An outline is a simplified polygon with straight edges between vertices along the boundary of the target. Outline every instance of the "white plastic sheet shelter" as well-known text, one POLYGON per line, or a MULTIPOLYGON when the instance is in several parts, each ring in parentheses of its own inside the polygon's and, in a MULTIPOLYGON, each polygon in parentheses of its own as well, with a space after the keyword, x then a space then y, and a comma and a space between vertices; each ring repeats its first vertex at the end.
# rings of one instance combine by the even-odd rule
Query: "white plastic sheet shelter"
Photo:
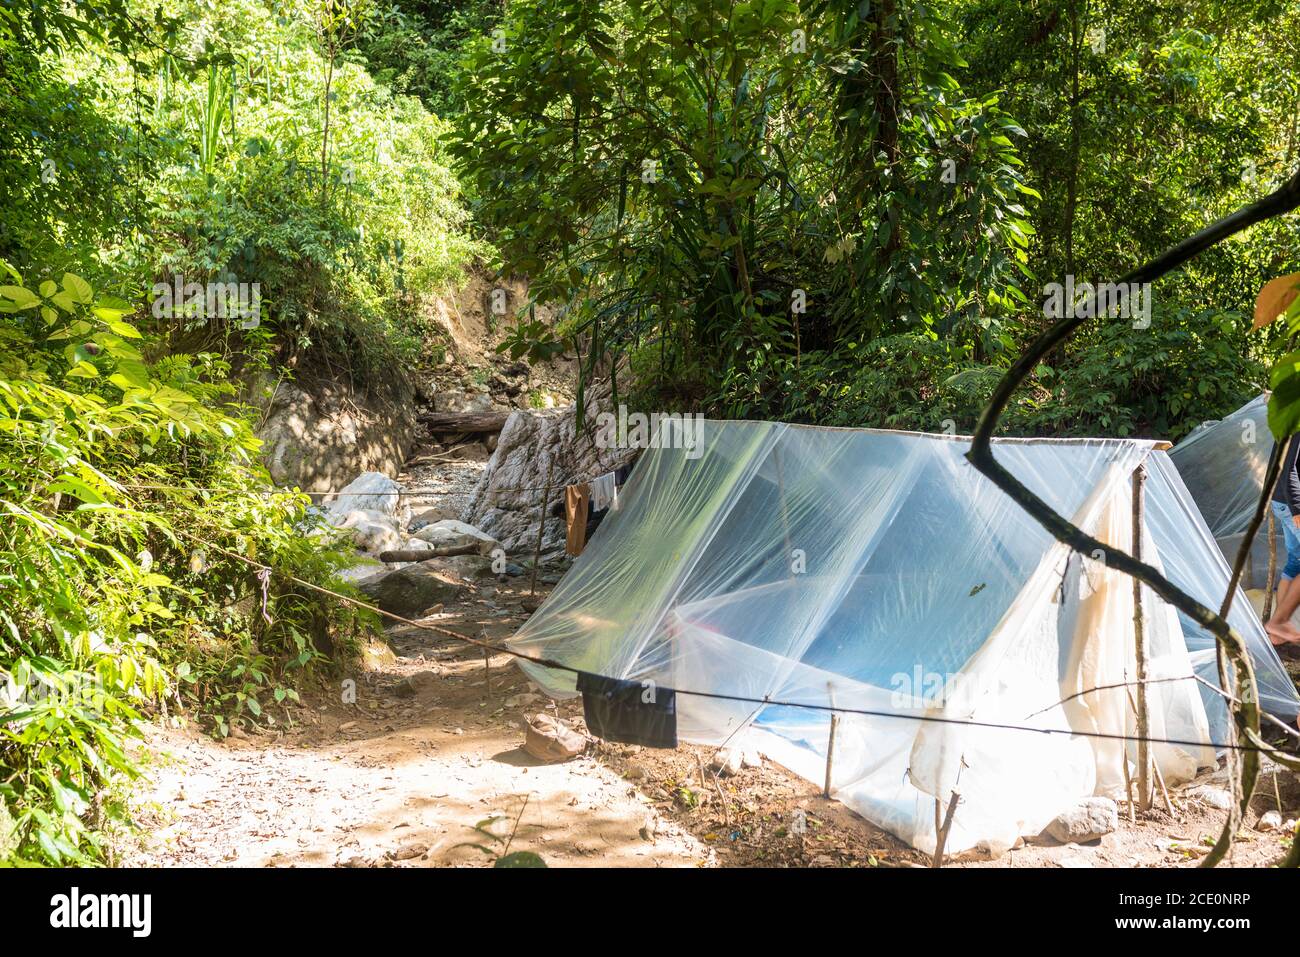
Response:
MULTIPOLYGON (((1221 420, 1204 424, 1176 445, 1169 454, 1228 562, 1233 563, 1257 506, 1274 442, 1267 420, 1268 395, 1264 393, 1221 420)), ((1242 579, 1248 588, 1265 588, 1268 571, 1267 517, 1255 539, 1242 579)), ((1276 533, 1276 568, 1279 572, 1286 561, 1284 540, 1280 529, 1276 533)))
MULTIPOLYGON (((948 848, 957 852, 985 840, 996 849, 1043 828, 1058 813, 1084 796, 1122 791, 1125 743, 1075 733, 1134 734, 1135 717, 1127 689, 1088 690, 1135 679, 1132 580, 1059 544, 963 458, 970 442, 956 437, 751 422, 705 422, 696 448, 682 449, 680 428, 669 420, 640 460, 619 500, 574 566, 509 645, 585 671, 678 689, 679 735, 687 741, 751 745, 807 779, 823 783, 830 714, 766 701, 880 712, 842 715, 835 744, 833 790, 838 799, 921 850, 935 844, 934 801, 961 789, 948 848), (1063 733, 982 728, 918 718, 1003 723, 1063 733), (686 690, 747 698, 757 703, 688 695, 686 690)), ((1149 442, 1117 440, 1001 440, 994 447, 1000 461, 1057 510, 1111 545, 1130 548, 1133 471, 1147 469, 1144 556, 1200 600, 1218 607, 1230 572, 1167 455, 1149 442)), ((1216 684, 1213 638, 1149 593, 1143 598, 1151 677, 1185 679, 1150 685, 1151 735, 1190 743, 1153 747, 1167 782, 1182 782, 1215 759, 1210 742, 1225 740, 1226 711, 1218 696, 1187 676, 1193 672, 1216 684)), ((1238 597, 1231 618, 1255 654, 1262 690, 1275 709, 1295 714, 1296 694, 1245 599, 1238 597)), ((574 674, 524 663, 529 674, 555 697, 574 694, 574 674)))

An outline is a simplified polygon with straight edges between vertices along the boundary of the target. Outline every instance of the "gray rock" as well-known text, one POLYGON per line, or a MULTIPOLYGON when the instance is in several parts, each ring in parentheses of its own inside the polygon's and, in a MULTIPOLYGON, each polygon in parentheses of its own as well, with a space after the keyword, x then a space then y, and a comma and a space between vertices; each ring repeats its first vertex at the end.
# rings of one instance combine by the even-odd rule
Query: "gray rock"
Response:
POLYGON ((468 391, 464 392, 448 391, 438 393, 434 399, 434 408, 436 412, 445 413, 485 412, 490 410, 492 406, 492 398, 487 392, 468 391))
POLYGON ((467 545, 478 545, 480 554, 488 554, 496 547, 497 542, 474 526, 452 519, 444 519, 421 527, 414 537, 435 547, 457 547, 467 545))
POLYGON ((1188 796, 1194 797, 1211 806, 1221 810, 1229 810, 1233 804, 1230 792, 1224 789, 1206 785, 1191 789, 1187 792, 1188 796))
POLYGON ((256 431, 263 443, 261 456, 277 485, 296 486, 308 492, 324 492, 337 489, 364 470, 397 474, 407 457, 416 437, 416 396, 413 382, 399 369, 364 388, 354 388, 346 378, 303 376, 296 382, 253 381, 245 388, 245 398, 264 412, 264 422, 256 431))
POLYGON ((1282 819, 1280 813, 1275 810, 1270 810, 1261 815, 1255 826, 1255 830, 1264 833, 1272 832, 1282 827, 1282 819))
POLYGON ((1044 830, 1051 838, 1063 844, 1095 841, 1118 828, 1118 807, 1114 800, 1104 797, 1089 797, 1076 806, 1059 815, 1044 830))
MULTIPOLYGON (((562 409, 543 411, 521 409, 512 413, 498 436, 497 445, 472 496, 464 519, 498 541, 509 555, 532 555, 536 545, 543 484, 550 472, 549 506, 562 501, 564 485, 593 478, 631 462, 637 455, 636 449, 602 449, 576 431, 576 405, 562 409)), ((548 514, 545 520, 542 550, 544 558, 563 554, 566 532, 563 516, 548 514)), ((598 414, 610 408, 611 395, 607 380, 587 391, 587 425, 592 428, 598 414)), ((515 400, 526 406, 525 395, 515 400)))
POLYGON ((744 766, 743 754, 740 749, 724 748, 714 754, 710 762, 710 768, 715 771, 721 776, 733 776, 739 774, 744 766))
POLYGON ((416 617, 436 604, 456 601, 465 584, 433 562, 420 562, 377 575, 358 583, 359 589, 383 610, 406 617, 416 617))
POLYGON ((405 698, 415 697, 422 692, 430 689, 438 683, 438 675, 431 671, 421 671, 405 677, 395 686, 394 692, 398 697, 405 698))

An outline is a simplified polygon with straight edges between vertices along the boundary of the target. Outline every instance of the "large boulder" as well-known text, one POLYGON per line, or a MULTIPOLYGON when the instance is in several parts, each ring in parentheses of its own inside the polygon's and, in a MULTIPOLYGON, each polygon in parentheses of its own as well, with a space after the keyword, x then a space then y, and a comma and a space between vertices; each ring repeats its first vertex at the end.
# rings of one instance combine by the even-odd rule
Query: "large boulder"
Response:
POLYGON ((397 474, 406 460, 416 437, 415 387, 408 377, 399 369, 378 378, 364 388, 352 386, 350 378, 315 375, 300 370, 296 382, 253 381, 248 387, 244 398, 262 408, 263 422, 256 432, 262 441, 262 458, 277 485, 296 486, 308 492, 323 492, 338 489, 360 472, 371 471, 397 474))
POLYGON ((408 565, 373 576, 358 583, 358 588, 379 607, 388 612, 408 618, 418 617, 426 610, 440 603, 448 603, 457 600, 466 583, 433 561, 408 565))
POLYGON ((600 448, 595 441, 597 414, 610 408, 610 389, 606 383, 588 390, 586 423, 582 431, 576 427, 576 404, 552 411, 516 411, 509 416, 498 438, 497 445, 470 500, 463 519, 497 541, 512 558, 530 558, 536 546, 544 488, 549 474, 550 485, 542 546, 543 555, 552 556, 563 551, 567 532, 562 510, 558 516, 549 513, 556 504, 563 501, 565 485, 594 478, 632 462, 639 450, 600 448))
POLYGON ((363 472, 338 492, 326 497, 325 508, 335 516, 343 516, 354 511, 375 512, 394 519, 398 514, 402 486, 381 472, 363 472))

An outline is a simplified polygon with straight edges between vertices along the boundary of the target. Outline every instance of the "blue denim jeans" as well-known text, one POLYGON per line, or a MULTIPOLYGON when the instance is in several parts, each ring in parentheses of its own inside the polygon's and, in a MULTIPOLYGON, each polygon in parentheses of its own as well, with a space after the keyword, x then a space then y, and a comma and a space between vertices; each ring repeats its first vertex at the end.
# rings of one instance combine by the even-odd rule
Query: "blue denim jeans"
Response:
POLYGON ((1271 505, 1277 522, 1281 527, 1284 538, 1287 556, 1287 560, 1282 572, 1282 577, 1286 579, 1293 579, 1300 575, 1300 531, 1295 527, 1289 507, 1284 503, 1272 500, 1271 505))

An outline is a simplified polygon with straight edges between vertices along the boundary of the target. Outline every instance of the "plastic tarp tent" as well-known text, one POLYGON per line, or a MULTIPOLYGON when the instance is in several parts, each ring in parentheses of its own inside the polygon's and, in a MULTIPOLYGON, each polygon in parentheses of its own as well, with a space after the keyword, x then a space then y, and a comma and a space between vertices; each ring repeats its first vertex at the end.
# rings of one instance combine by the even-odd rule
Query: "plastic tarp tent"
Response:
MULTIPOLYGON (((1169 454, 1229 564, 1233 562, 1258 503, 1274 441, 1267 422, 1268 394, 1263 394, 1221 420, 1204 424, 1175 446, 1169 454)), ((1255 538, 1243 577, 1246 587, 1265 588, 1268 571, 1268 539, 1265 524, 1255 538)), ((1276 538, 1277 570, 1285 564, 1285 546, 1279 529, 1276 538)))
MULTIPOLYGON (((934 849, 934 800, 962 793, 947 848, 1007 847, 1086 795, 1122 790, 1126 744, 1075 733, 1133 734, 1136 723, 1128 689, 1089 690, 1134 680, 1133 580, 1062 546, 965 460, 969 441, 947 436, 750 422, 707 422, 689 455, 670 433, 679 426, 668 419, 584 552, 510 646, 584 671, 677 689, 678 735, 693 742, 752 746, 813 782, 824 778, 830 714, 811 705, 874 713, 842 713, 836 736, 833 787, 836 798, 919 849, 934 849), (969 726, 971 720, 1062 732, 1050 734, 969 726), (740 701, 686 694, 691 691, 749 699, 740 701)), ((1010 439, 995 444, 999 460, 1052 506, 1107 543, 1127 550, 1132 542, 1132 472, 1147 466, 1144 556, 1200 600, 1218 606, 1230 572, 1167 455, 1146 441, 1010 439)), ((1143 597, 1151 678, 1185 679, 1149 684, 1153 736, 1188 742, 1152 747, 1167 782, 1182 782, 1215 760, 1210 743, 1226 739, 1226 711, 1218 695, 1189 676, 1217 685, 1213 638, 1148 592, 1143 597)), ((1296 714, 1297 696, 1245 598, 1238 598, 1230 618, 1254 653, 1265 703, 1280 713, 1296 714)), ((574 674, 523 662, 529 675, 554 697, 575 694, 574 674)))

